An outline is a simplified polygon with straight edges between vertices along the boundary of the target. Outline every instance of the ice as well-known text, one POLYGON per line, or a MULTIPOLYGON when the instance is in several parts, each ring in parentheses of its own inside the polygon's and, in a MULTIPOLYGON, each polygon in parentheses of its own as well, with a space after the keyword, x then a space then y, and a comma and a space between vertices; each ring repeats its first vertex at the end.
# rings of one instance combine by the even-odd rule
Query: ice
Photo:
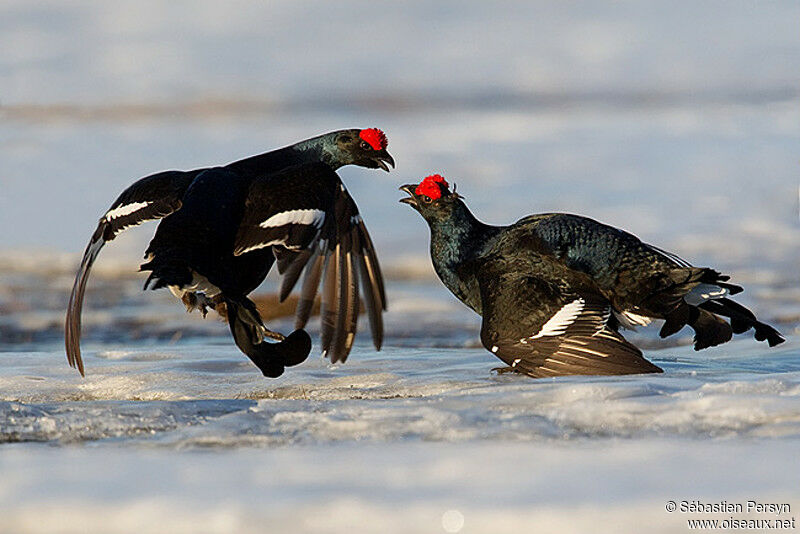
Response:
POLYGON ((140 445, 161 448, 314 445, 342 442, 461 441, 569 441, 602 438, 800 438, 800 357, 792 346, 771 351, 768 366, 759 361, 765 357, 753 350, 753 340, 743 339, 696 356, 689 346, 648 352, 648 356, 665 369, 666 374, 623 377, 576 377, 535 381, 519 376, 493 375, 489 369, 500 363, 482 349, 419 349, 391 346, 378 353, 360 344, 345 365, 332 366, 317 356, 276 380, 267 380, 233 347, 206 346, 87 352, 85 380, 63 364, 61 353, 17 354, 0 376, 3 407, 2 441, 39 441, 61 443, 131 439, 140 445))
MULTIPOLYGON (((195 533, 263 532, 265 528, 276 531, 344 533, 369 528, 391 533, 442 532, 442 518, 451 509, 463 515, 464 531, 513 533, 530 528, 550 532, 580 533, 594 531, 667 533, 686 531, 686 519, 703 515, 665 512, 667 501, 695 500, 740 502, 755 498, 764 502, 791 503, 793 517, 798 495, 796 478, 785 473, 797 473, 796 443, 764 440, 728 444, 663 440, 624 441, 600 440, 591 443, 426 443, 284 448, 266 450, 238 449, 222 454, 208 451, 134 451, 125 448, 57 449, 15 445, 7 447, 0 459, 4 475, 0 490, 4 506, 3 526, 7 532, 97 532, 118 533, 160 531, 195 533)), ((727 519, 727 515, 713 514, 710 518, 727 519)))
POLYGON ((800 438, 800 362, 795 343, 771 353, 772 368, 763 369, 749 339, 697 356, 688 346, 647 353, 666 374, 622 377, 573 377, 543 380, 489 374, 495 360, 482 349, 420 349, 389 347, 379 353, 358 345, 346 365, 330 366, 317 356, 276 380, 265 380, 245 358, 230 347, 171 347, 86 353, 87 377, 82 379, 64 364, 61 352, 17 353, 0 375, 0 437, 5 443, 0 461, 1 530, 11 532, 136 532, 167 529, 178 532, 261 532, 265 523, 274 529, 308 532, 347 532, 365 525, 392 532, 437 532, 448 509, 463 514, 466 530, 512 532, 533 524, 546 531, 583 532, 595 523, 623 532, 638 532, 644 523, 652 532, 674 532, 684 527, 686 515, 668 515, 663 509, 667 500, 696 499, 739 501, 752 498, 797 503, 797 448, 800 438))

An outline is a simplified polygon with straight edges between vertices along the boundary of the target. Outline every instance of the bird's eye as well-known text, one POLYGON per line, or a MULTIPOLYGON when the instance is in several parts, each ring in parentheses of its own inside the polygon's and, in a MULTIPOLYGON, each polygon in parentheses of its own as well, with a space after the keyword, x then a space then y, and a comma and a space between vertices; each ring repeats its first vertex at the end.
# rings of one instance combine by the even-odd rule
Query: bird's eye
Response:
POLYGON ((424 203, 431 203, 432 201, 431 197, 430 197, 426 195, 422 195, 422 197, 421 197, 424 203))
POLYGON ((363 141, 360 144, 361 149, 366 150, 370 150, 371 148, 371 147, 367 142, 363 141))

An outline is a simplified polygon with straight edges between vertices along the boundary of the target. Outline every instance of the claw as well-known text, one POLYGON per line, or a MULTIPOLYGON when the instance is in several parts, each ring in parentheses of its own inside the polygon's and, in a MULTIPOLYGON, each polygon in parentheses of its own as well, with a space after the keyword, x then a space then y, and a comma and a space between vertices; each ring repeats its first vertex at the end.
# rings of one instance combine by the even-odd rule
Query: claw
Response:
POLYGON ((186 292, 180 297, 186 308, 188 313, 190 313, 196 309, 199 310, 203 317, 206 318, 208 313, 208 308, 215 309, 218 302, 215 298, 210 299, 203 293, 186 292))
POLYGON ((500 367, 492 368, 491 371, 496 372, 499 376, 500 374, 513 373, 519 373, 519 371, 512 367, 508 366, 506 367, 500 367))
POLYGON ((279 341, 283 341, 287 338, 284 335, 277 332, 272 331, 263 326, 259 326, 257 329, 261 335, 263 340, 264 337, 272 339, 279 341))
POLYGON ((197 294, 190 292, 185 292, 181 297, 181 301, 183 302, 186 308, 187 313, 191 313, 194 309, 198 307, 198 303, 197 294))

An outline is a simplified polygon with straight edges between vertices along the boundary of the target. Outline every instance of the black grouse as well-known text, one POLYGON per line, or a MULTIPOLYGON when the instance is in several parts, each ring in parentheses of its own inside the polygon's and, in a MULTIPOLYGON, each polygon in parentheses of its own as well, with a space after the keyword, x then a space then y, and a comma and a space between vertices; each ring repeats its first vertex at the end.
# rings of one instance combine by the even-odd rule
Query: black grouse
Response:
POLYGON ((356 206, 335 170, 349 164, 386 170, 395 163, 386 150, 387 138, 378 128, 341 130, 308 139, 286 147, 221 166, 187 171, 164 171, 140 179, 124 191, 102 217, 86 249, 72 291, 66 317, 65 344, 69 364, 85 374, 80 351, 81 308, 89 272, 102 247, 126 228, 163 217, 147 250, 141 271, 151 271, 144 288, 167 288, 191 310, 198 309, 205 315, 208 309, 225 304, 229 326, 237 345, 267 377, 281 376, 285 367, 302 363, 311 351, 311 341, 304 329, 322 278, 322 349, 333 362, 344 361, 352 348, 360 304, 358 285, 360 279, 376 349, 382 344, 382 313, 386 303, 383 282, 374 247, 356 206), (305 270, 302 292, 296 311, 295 331, 286 337, 267 329, 248 295, 262 282, 276 261, 282 277, 280 300, 287 297, 305 270), (265 338, 277 339, 277 343, 264 342, 265 338))
POLYGON ((419 184, 401 186, 410 196, 401 200, 418 210, 431 228, 431 254, 435 271, 448 289, 482 317, 481 343, 509 366, 500 371, 514 371, 537 377, 583 374, 588 375, 609 375, 663 372, 643 357, 641 351, 623 338, 618 329, 646 325, 656 318, 665 320, 660 337, 675 334, 687 324, 695 330, 694 348, 698 350, 730 341, 732 334, 754 329, 756 339, 774 346, 785 340, 773 327, 758 321, 751 311, 729 298, 743 289, 727 282, 729 277, 709 268, 694 267, 676 256, 644 243, 633 235, 585 217, 558 213, 531 215, 507 227, 486 225, 475 218, 461 198, 440 175, 431 175, 419 184))

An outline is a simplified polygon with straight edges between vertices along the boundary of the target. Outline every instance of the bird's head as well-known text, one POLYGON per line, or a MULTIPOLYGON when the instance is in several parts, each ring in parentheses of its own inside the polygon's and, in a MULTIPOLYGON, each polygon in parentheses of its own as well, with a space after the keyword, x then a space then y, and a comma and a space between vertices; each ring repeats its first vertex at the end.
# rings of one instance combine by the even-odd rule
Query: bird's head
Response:
POLYGON ((386 135, 380 130, 376 128, 352 129, 334 132, 325 147, 326 154, 334 168, 352 164, 368 168, 379 168, 389 172, 389 164, 393 169, 395 165, 393 158, 386 150, 388 143, 386 135))
POLYGON ((440 174, 434 174, 425 178, 418 184, 409 184, 401 186, 400 190, 411 195, 399 201, 405 203, 417 210, 428 222, 440 221, 451 218, 455 211, 459 211, 463 204, 461 196, 455 190, 455 186, 451 192, 448 182, 440 174))

